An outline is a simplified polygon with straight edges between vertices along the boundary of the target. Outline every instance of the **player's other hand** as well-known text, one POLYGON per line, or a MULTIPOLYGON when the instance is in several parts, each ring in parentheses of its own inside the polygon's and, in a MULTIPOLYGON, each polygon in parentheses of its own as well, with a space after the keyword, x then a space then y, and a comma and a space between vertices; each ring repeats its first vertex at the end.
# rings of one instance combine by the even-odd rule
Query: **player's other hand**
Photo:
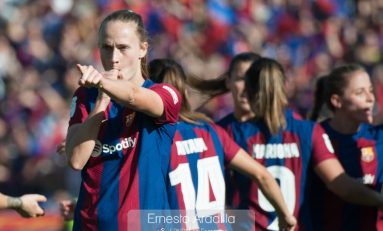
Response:
POLYGON ((60 208, 61 214, 64 218, 66 221, 71 220, 73 219, 74 215, 75 201, 71 200, 64 200, 60 202, 60 208))

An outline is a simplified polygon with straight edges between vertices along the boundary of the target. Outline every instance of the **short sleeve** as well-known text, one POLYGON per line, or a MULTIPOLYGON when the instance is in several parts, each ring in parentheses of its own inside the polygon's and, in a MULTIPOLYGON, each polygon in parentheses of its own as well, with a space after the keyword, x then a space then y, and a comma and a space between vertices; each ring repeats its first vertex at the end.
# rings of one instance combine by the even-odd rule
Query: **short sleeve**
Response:
POLYGON ((182 98, 180 94, 172 85, 168 84, 155 84, 155 85, 149 88, 150 89, 156 92, 161 98, 163 102, 164 107, 164 111, 162 116, 161 117, 156 119, 155 121, 160 124, 167 123, 173 123, 177 122, 182 102, 182 98))
POLYGON ((84 122, 86 118, 87 118, 89 113, 87 110, 85 102, 86 102, 86 93, 83 87, 79 87, 75 92, 72 98, 70 110, 70 115, 69 126, 75 124, 84 122))
POLYGON ((337 158, 334 154, 334 149, 332 145, 331 141, 329 137, 322 127, 318 124, 315 124, 313 130, 312 139, 313 145, 312 149, 313 153, 313 160, 314 166, 318 165, 320 163, 325 160, 332 158, 337 158))
POLYGON ((231 162, 231 161, 238 152, 240 148, 238 144, 233 140, 223 128, 217 125, 213 125, 217 133, 222 144, 225 157, 225 165, 226 165, 231 162))

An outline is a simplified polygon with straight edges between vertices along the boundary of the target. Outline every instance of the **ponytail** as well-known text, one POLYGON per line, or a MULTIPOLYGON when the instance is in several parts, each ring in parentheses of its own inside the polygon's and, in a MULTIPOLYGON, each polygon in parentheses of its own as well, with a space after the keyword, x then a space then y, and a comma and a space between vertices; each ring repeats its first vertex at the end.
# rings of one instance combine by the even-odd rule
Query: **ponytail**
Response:
POLYGON ((323 107, 326 103, 328 97, 326 90, 326 86, 328 78, 328 76, 323 76, 318 78, 315 86, 314 99, 314 104, 313 108, 309 117, 310 120, 314 121, 318 121, 319 117, 321 116, 321 112, 323 107))
POLYGON ((210 97, 212 97, 223 94, 229 91, 229 90, 226 85, 226 81, 229 74, 225 73, 224 74, 214 79, 202 79, 198 77, 192 75, 187 77, 187 84, 192 87, 200 91, 204 94, 206 94, 210 97))
POLYGON ((252 64, 246 74, 246 90, 250 103, 251 107, 257 118, 262 119, 266 124, 271 134, 277 134, 282 129, 286 127, 285 110, 288 103, 287 95, 285 89, 285 77, 283 68, 277 61, 267 58, 262 58, 252 63, 252 64))
POLYGON ((186 75, 183 69, 180 64, 175 61, 171 59, 153 59, 149 64, 149 72, 151 80, 157 83, 167 83, 173 85, 180 93, 183 100, 181 107, 180 114, 180 119, 187 122, 191 123, 198 124, 198 120, 202 120, 208 122, 212 122, 212 120, 207 116, 201 113, 193 112, 191 108, 190 104, 187 98, 186 89, 186 75))
POLYGON ((211 79, 203 79, 192 76, 188 78, 187 83, 192 87, 211 97, 223 94, 229 91, 227 87, 226 82, 232 78, 236 69, 241 63, 250 62, 250 63, 259 59, 261 56, 253 52, 245 52, 235 55, 230 64, 228 70, 217 78, 211 79))

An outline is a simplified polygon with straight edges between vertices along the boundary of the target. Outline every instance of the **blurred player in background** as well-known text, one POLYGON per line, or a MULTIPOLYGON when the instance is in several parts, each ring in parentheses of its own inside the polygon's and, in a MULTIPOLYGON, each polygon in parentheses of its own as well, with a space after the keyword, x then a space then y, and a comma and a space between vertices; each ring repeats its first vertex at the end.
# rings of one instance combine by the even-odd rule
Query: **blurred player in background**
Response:
MULTIPOLYGON (((234 121, 244 122, 254 117, 254 114, 251 109, 245 91, 245 74, 253 61, 258 60, 261 56, 253 52, 243 52, 234 56, 230 63, 227 71, 219 77, 215 79, 201 79, 195 76, 189 77, 187 81, 193 88, 198 90, 201 93, 207 95, 204 101, 207 101, 213 97, 230 91, 233 101, 233 112, 225 116, 218 121, 217 124, 226 129, 227 125, 234 121)), ((234 190, 238 187, 231 187, 237 183, 231 169, 227 168, 225 170, 225 180, 230 187, 226 188, 226 203, 227 207, 233 207, 233 203, 235 203, 234 190)))
MULTIPOLYGON (((321 124, 329 136, 334 148, 336 154, 346 173, 352 177, 357 179, 367 186, 381 192, 383 179, 383 127, 371 125, 373 121, 373 110, 375 99, 373 91, 373 87, 368 74, 363 67, 355 64, 348 64, 333 69, 329 75, 318 80, 314 108, 312 114, 311 119, 315 121, 321 116, 321 110, 325 105, 332 113, 331 118, 324 120, 321 124)), ((345 202, 331 192, 326 187, 319 179, 315 178, 312 185, 312 204, 311 208, 313 221, 313 227, 317 230, 345 230, 349 231, 354 230, 383 230, 383 222, 382 218, 378 219, 378 211, 375 207, 358 205, 345 202)))
MULTIPOLYGON (((99 31, 99 44, 101 59, 105 72, 100 72, 92 66, 78 65, 82 75, 79 81, 80 86, 76 91, 72 99, 71 114, 65 148, 70 164, 74 169, 82 170, 82 183, 74 217, 74 230, 126 230, 128 226, 128 212, 132 210, 147 209, 169 209, 166 187, 167 172, 171 142, 175 131, 175 127, 182 100, 179 94, 172 86, 164 84, 155 84, 148 79, 146 61, 148 46, 147 37, 141 16, 129 10, 121 10, 109 14, 101 23, 99 31)), ((135 217, 134 221, 140 223, 139 217, 135 217)))

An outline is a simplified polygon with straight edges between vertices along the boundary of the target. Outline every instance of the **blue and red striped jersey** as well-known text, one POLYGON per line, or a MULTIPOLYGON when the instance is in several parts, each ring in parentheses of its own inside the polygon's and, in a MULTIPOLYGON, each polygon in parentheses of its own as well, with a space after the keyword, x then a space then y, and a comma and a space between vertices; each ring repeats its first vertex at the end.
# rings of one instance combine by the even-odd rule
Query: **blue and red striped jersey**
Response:
MULTIPOLYGON (((147 79, 142 86, 153 90, 162 98, 164 106, 164 115, 156 119, 122 106, 116 102, 112 100, 105 114, 106 119, 101 125, 95 147, 90 158, 81 173, 82 181, 74 219, 74 230, 127 230, 128 224, 128 214, 129 210, 148 209, 169 209, 169 203, 166 189, 167 173, 170 161, 170 149, 175 130, 181 103, 181 98, 178 92, 171 85, 161 84, 155 84, 147 79)), ((72 105, 70 125, 84 122, 93 109, 98 93, 98 89, 79 87, 72 98, 72 105)))
MULTIPOLYGON (((220 126, 226 129, 232 122, 237 121, 237 120, 234 115, 234 113, 231 113, 222 118, 218 121, 216 123, 220 126)), ((296 119, 302 119, 302 116, 295 111, 289 108, 287 108, 285 112, 286 116, 290 116, 296 119)))
MULTIPOLYGON (((362 124, 358 132, 354 134, 341 134, 330 127, 329 120, 326 120, 321 123, 326 132, 329 136, 339 160, 348 175, 359 180, 369 187, 381 191, 383 179, 383 141, 381 138, 383 134, 383 128, 366 124, 362 124)), ((311 210, 314 230, 340 230, 354 231, 369 230, 383 230, 383 220, 378 218, 378 209, 374 207, 358 205, 346 202, 327 189, 323 182, 315 176, 313 180, 312 189, 311 210)))
MULTIPOLYGON (((320 125, 309 121, 298 119, 289 111, 286 111, 285 118, 287 123, 285 128, 275 135, 271 135, 266 125, 262 120, 243 122, 233 121, 227 125, 227 129, 237 143, 243 148, 257 161, 266 167, 269 172, 275 177, 280 186, 283 195, 289 210, 298 218, 299 222, 297 226, 297 230, 306 230, 310 223, 310 219, 307 215, 308 208, 308 204, 306 199, 309 179, 308 176, 312 165, 316 165, 325 160, 331 158, 335 158, 330 140, 320 125)), ((249 209, 255 212, 255 221, 246 230, 278 230, 278 220, 275 210, 260 190, 257 185, 248 178, 238 173, 233 173, 235 184, 227 187, 233 187, 233 201, 232 206, 237 209, 249 209)))
MULTIPOLYGON (((237 184, 236 178, 235 180, 237 174, 233 174, 232 170, 227 168, 226 170, 225 168, 225 179, 226 185, 231 186, 226 188, 226 202, 227 208, 234 208, 238 206, 239 194, 240 193, 235 191, 239 188, 236 184, 237 184)), ((234 113, 230 113, 218 121, 216 123, 225 129, 228 129, 229 125, 234 122, 238 122, 234 115, 234 113)), ((302 119, 302 118, 298 113, 293 110, 289 108, 287 108, 285 112, 286 116, 289 116, 298 119, 302 119)))
MULTIPOLYGON (((212 123, 199 121, 198 124, 194 124, 186 122, 177 122, 177 129, 171 151, 169 175, 170 183, 169 181, 168 189, 171 209, 184 210, 192 217, 205 217, 224 212, 225 206, 225 184, 223 172, 225 167, 238 152, 240 148, 229 136, 224 129, 212 123)), ((208 229, 221 230, 229 230, 230 225, 224 223, 208 224, 202 224, 198 222, 189 222, 177 228, 183 228, 183 230, 208 229)))

